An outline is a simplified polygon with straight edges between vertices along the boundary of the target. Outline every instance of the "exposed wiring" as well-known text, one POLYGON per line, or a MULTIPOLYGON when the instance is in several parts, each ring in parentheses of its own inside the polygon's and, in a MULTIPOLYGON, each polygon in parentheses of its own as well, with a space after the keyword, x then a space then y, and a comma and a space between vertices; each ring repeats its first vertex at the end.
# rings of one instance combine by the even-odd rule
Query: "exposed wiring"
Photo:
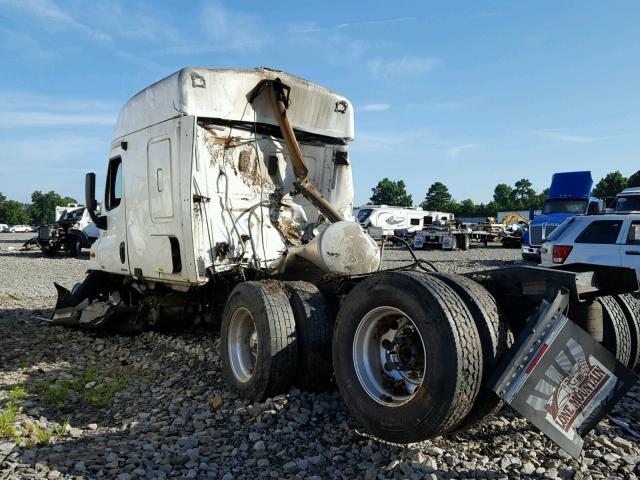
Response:
POLYGON ((241 262, 246 253, 246 250, 242 236, 239 231, 236 222, 234 218, 228 205, 228 178, 226 172, 220 169, 218 177, 216 181, 216 188, 219 190, 218 182, 221 176, 225 176, 225 192, 224 201, 222 201, 222 210, 226 212, 229 217, 231 221, 231 225, 236 234, 238 238, 240 247, 242 248, 242 252, 239 258, 241 262))
MULTIPOLYGON (((253 111, 254 113, 254 129, 253 133, 254 147, 256 155, 256 168, 260 171, 259 175, 260 187, 260 203, 262 204, 264 201, 263 194, 264 196, 264 183, 262 175, 262 170, 259 165, 260 165, 259 159, 260 159, 256 126, 257 122, 257 113, 254 107, 253 111)), ((266 249, 264 241, 264 211, 262 207, 260 210, 260 219, 261 239, 261 243, 263 252, 263 256, 265 263, 267 260, 266 249)), ((264 267, 266 268, 266 262, 264 267)))
MULTIPOLYGON (((413 264, 409 265, 413 269, 419 268, 426 271, 433 271, 437 272, 438 270, 436 266, 430 262, 422 259, 418 259, 413 249, 409 243, 405 240, 399 237, 391 235, 393 236, 387 236, 387 238, 390 238, 400 242, 405 245, 410 254, 414 260, 413 264), (428 265, 431 269, 426 269, 423 265, 428 265)), ((403 269, 403 267, 399 267, 398 269, 403 269)))
MULTIPOLYGON (((198 206, 202 220, 206 225, 207 235, 209 246, 208 250, 209 252, 211 264, 214 265, 215 263, 215 259, 213 251, 214 249, 213 239, 212 239, 209 220, 206 205, 203 205, 203 202, 198 202, 198 206)), ((195 191, 198 196, 202 197, 202 194, 195 177, 193 177, 194 187, 195 191)))

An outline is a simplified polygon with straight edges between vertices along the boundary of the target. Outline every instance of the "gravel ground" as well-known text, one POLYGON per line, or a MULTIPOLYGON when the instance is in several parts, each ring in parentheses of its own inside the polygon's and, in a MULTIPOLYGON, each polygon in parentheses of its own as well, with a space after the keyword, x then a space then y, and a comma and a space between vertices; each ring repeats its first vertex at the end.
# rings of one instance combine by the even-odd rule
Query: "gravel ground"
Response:
MULTIPOLYGON (((391 445, 365 436, 349 414, 336 390, 315 395, 295 390, 257 405, 244 402, 227 392, 221 378, 217 332, 195 331, 149 332, 134 337, 112 336, 42 325, 34 316, 49 314, 55 298, 54 280, 69 288, 83 277, 87 258, 44 259, 39 253, 13 251, 27 235, 0 233, 0 478, 167 478, 379 478, 516 478, 520 477, 569 478, 637 478, 640 449, 635 438, 606 419, 587 437, 583 459, 575 462, 508 408, 469 432, 406 446, 391 445)), ((504 250, 496 246, 461 252, 419 252, 443 271, 468 271, 490 268, 519 260, 519 250, 504 250)), ((633 428, 640 430, 640 389, 633 389, 614 410, 613 416, 626 420, 633 428)), ((388 266, 397 266, 408 254, 393 249, 387 252, 388 266)))

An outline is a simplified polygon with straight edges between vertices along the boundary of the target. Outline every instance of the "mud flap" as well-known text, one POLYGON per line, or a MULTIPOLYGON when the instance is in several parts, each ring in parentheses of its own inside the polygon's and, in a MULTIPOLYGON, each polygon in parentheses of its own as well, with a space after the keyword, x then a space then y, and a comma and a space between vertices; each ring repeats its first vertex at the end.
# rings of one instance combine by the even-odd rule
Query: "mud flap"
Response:
POLYGON ((568 293, 559 292, 551 303, 544 301, 528 322, 517 341, 499 367, 490 384, 492 389, 507 403, 530 421, 571 456, 579 459, 583 446, 583 438, 613 407, 617 402, 635 383, 638 376, 616 360, 614 356, 577 325, 564 315, 569 301, 568 293))

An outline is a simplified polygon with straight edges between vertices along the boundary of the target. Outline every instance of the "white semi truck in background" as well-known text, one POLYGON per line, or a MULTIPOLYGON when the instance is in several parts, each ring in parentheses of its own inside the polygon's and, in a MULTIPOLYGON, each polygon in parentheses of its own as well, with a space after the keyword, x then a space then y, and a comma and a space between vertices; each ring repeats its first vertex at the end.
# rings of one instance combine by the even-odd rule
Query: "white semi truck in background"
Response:
POLYGON ((229 389, 254 402, 288 391, 292 385, 317 391, 335 381, 349 409, 370 433, 386 440, 405 443, 462 430, 478 422, 501 406, 499 395, 514 405, 555 360, 569 340, 579 347, 539 395, 526 416, 543 429, 573 455, 580 451, 581 437, 619 398, 601 389, 588 405, 590 416, 571 425, 571 437, 558 437, 544 407, 556 391, 575 379, 575 365, 592 356, 612 372, 610 386, 623 394, 631 383, 627 367, 635 367, 639 358, 629 354, 630 328, 640 332, 639 317, 621 305, 636 305, 627 293, 638 289, 636 274, 628 269, 585 266, 575 272, 518 266, 462 276, 437 272, 418 259, 403 267, 381 271, 380 250, 358 223, 352 221, 353 186, 348 142, 354 138, 353 106, 344 96, 287 73, 263 68, 252 70, 185 68, 141 91, 122 108, 109 150, 103 211, 96 211, 95 174, 87 174, 86 206, 101 234, 91 248, 86 280, 69 291, 57 285, 59 296, 52 322, 89 327, 109 326, 133 333, 168 318, 194 319, 214 326, 221 313, 220 336, 222 371, 229 389), (594 338, 573 332, 567 313, 584 328, 597 333, 594 338), (512 349, 509 330, 523 333, 512 349))
POLYGON ((91 247, 99 235, 99 230, 93 222, 90 214, 84 205, 76 204, 69 204, 65 206, 55 206, 55 224, 38 227, 38 236, 26 243, 29 244, 37 243, 45 256, 54 256, 60 252, 65 252, 75 257, 80 256, 82 249, 91 247))

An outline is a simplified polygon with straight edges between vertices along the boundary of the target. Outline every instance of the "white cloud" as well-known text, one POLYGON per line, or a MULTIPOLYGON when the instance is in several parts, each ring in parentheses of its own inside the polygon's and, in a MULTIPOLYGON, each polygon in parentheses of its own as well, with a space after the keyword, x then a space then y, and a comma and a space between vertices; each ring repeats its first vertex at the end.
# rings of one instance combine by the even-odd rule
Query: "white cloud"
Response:
POLYGON ((108 34, 92 27, 75 19, 72 15, 62 9, 51 0, 2 0, 0 3, 6 7, 21 11, 28 15, 41 21, 47 28, 72 28, 82 32, 96 39, 104 41, 111 41, 112 37, 108 34))
POLYGON ((59 52, 47 48, 42 45, 28 33, 24 31, 16 31, 0 27, 0 52, 6 52, 8 55, 4 57, 3 62, 7 63, 11 61, 18 62, 16 52, 20 52, 19 61, 30 63, 42 67, 43 63, 47 63, 59 58, 59 52))
POLYGON ((600 137, 580 135, 569 133, 559 129, 554 129, 550 130, 534 130, 530 133, 546 138, 568 143, 591 143, 612 138, 611 136, 600 137))
POLYGON ((208 37, 214 43, 206 45, 210 48, 218 44, 225 45, 225 49, 233 50, 238 53, 259 51, 266 41, 266 35, 267 27, 261 25, 257 16, 238 12, 227 9, 221 2, 215 1, 207 4, 202 13, 202 22, 208 37))
POLYGON ((440 63, 439 59, 432 57, 403 56, 398 58, 388 59, 375 58, 369 61, 368 66, 370 71, 375 78, 389 78, 419 76, 428 73, 440 63))
POLYGON ((443 147, 444 143, 436 137, 430 129, 426 128, 418 128, 416 129, 408 129, 392 132, 388 130, 380 131, 358 130, 354 144, 359 149, 376 152, 383 151, 396 151, 400 147, 404 147, 409 146, 417 148, 430 147, 443 147))
POLYGON ((332 30, 337 30, 349 28, 353 28, 363 26, 376 26, 400 23, 411 21, 417 19, 414 17, 400 17, 395 18, 376 20, 352 22, 348 22, 324 27, 319 25, 315 22, 302 22, 290 25, 290 32, 297 34, 311 33, 324 32, 332 30))
POLYGON ((373 43, 369 41, 351 37, 339 32, 333 32, 327 33, 322 30, 316 30, 294 27, 289 28, 289 33, 287 40, 292 47, 297 49, 301 48, 322 56, 330 65, 340 65, 347 61, 354 61, 362 58, 371 47, 373 43))
POLYGON ((450 147, 447 151, 447 155, 451 156, 452 157, 456 157, 463 153, 464 151, 475 148, 479 146, 479 144, 471 143, 472 144, 467 144, 457 145, 450 147))
POLYGON ((37 127, 92 126, 111 126, 115 124, 120 104, 113 101, 97 99, 70 99, 17 90, 0 89, 0 128, 37 127))
POLYGON ((376 112, 377 111, 385 111, 389 109, 390 105, 386 103, 372 103, 370 104, 366 104, 362 106, 359 110, 364 111, 376 112))
POLYGON ((118 38, 148 41, 155 43, 159 41, 170 43, 183 42, 184 38, 182 32, 176 28, 177 24, 174 19, 164 18, 158 13, 158 9, 153 9, 154 4, 148 4, 136 5, 128 1, 124 6, 117 2, 110 2, 94 2, 86 6, 89 14, 105 31, 118 38))
POLYGON ((108 100, 75 98, 71 99, 58 96, 54 96, 31 92, 0 88, 0 107, 6 110, 38 110, 67 112, 71 112, 75 111, 85 113, 88 111, 111 112, 117 111, 122 106, 120 102, 108 100))
POLYGON ((37 127, 73 126, 92 125, 115 125, 116 115, 110 114, 88 114, 66 113, 32 112, 10 111, 0 111, 0 128, 37 127))
POLYGON ((92 159, 97 153, 106 155, 109 145, 109 141, 99 137, 61 133, 44 136, 4 139, 0 139, 0 148, 4 153, 4 158, 11 159, 11 164, 16 166, 29 165, 35 169, 41 166, 49 166, 55 164, 69 168, 79 168, 86 164, 87 160, 92 159))

